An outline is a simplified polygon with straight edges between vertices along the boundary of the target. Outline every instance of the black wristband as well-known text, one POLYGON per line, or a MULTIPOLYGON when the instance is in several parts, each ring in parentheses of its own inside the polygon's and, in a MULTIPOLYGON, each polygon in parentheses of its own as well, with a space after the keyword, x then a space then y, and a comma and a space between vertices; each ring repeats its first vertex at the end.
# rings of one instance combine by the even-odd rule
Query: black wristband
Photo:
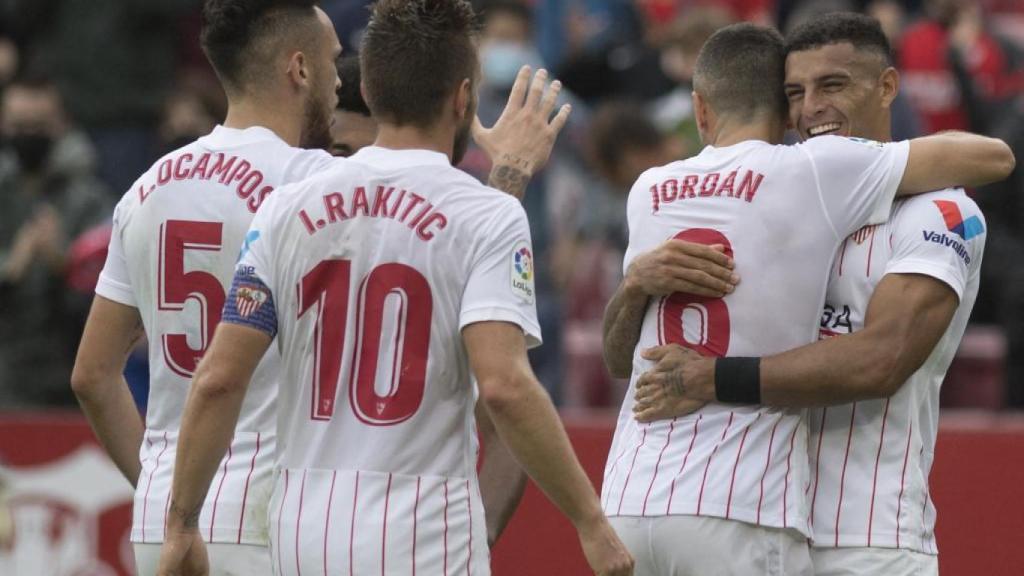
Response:
POLYGON ((746 404, 761 404, 760 377, 760 358, 754 357, 726 357, 716 359, 715 366, 715 388, 716 400, 723 403, 746 404))

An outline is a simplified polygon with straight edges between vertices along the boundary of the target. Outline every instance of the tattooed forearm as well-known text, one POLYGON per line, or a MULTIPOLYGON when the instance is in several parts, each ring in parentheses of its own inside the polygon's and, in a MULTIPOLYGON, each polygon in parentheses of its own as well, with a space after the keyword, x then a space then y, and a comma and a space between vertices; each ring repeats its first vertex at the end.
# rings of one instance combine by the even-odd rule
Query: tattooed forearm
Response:
POLYGON ((488 185, 511 195, 520 200, 524 197, 526 189, 531 177, 526 171, 511 165, 498 165, 493 168, 489 176, 488 185))
POLYGON ((198 521, 201 510, 201 503, 192 510, 186 510, 172 500, 169 506, 169 514, 173 515, 181 520, 184 527, 187 528, 196 528, 198 525, 198 521))
POLYGON ((639 338, 648 300, 645 294, 627 288, 625 280, 607 306, 604 319, 603 332, 603 348, 606 367, 614 377, 627 378, 632 371, 632 357, 639 338))

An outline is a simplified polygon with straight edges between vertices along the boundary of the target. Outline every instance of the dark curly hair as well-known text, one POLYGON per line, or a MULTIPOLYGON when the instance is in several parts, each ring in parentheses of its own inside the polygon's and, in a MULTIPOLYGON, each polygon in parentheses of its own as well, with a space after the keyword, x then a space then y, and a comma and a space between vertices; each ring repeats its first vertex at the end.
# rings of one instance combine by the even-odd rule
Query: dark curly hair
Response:
POLYGON ((309 48, 318 36, 313 31, 316 24, 315 0, 204 0, 202 14, 201 46, 226 89, 237 89, 259 79, 260 74, 273 59, 275 50, 281 40, 288 39, 305 48, 309 48))
POLYGON ((476 79, 478 63, 474 41, 479 25, 472 7, 467 0, 379 0, 372 6, 372 15, 361 43, 362 80, 366 90, 367 103, 378 121, 427 128, 435 123, 446 99, 450 97, 464 79, 476 79))
POLYGON ((872 52, 881 57, 885 66, 891 66, 893 61, 890 44, 879 23, 876 19, 865 15, 851 12, 835 12, 810 20, 791 31, 787 39, 787 53, 810 50, 833 44, 850 43, 857 49, 872 52))

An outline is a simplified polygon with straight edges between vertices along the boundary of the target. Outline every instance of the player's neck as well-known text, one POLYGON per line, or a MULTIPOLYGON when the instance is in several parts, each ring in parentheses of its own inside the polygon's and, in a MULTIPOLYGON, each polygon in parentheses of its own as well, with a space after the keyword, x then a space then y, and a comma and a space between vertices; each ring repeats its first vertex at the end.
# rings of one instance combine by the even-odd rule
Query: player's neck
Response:
POLYGON ((289 114, 283 113, 279 107, 273 107, 246 101, 230 102, 223 126, 242 130, 257 126, 269 129, 288 144, 296 148, 299 144, 301 137, 301 121, 297 118, 291 118, 289 114))
POLYGON ((410 149, 419 149, 435 151, 446 155, 451 159, 453 152, 453 144, 454 136, 450 130, 436 129, 427 129, 411 126, 398 126, 381 123, 374 145, 380 147, 397 150, 410 149))
POLYGON ((739 120, 726 117, 719 117, 717 123, 712 132, 713 137, 707 143, 717 148, 725 147, 752 140, 776 144, 781 143, 785 132, 785 125, 780 121, 761 117, 739 120))

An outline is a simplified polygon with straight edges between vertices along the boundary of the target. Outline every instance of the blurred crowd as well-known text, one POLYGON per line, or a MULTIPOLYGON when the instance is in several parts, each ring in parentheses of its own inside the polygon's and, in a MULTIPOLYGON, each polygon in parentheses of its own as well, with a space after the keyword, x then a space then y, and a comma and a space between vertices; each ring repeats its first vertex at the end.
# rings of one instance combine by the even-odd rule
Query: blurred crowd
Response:
MULTIPOLYGON (((878 17, 892 43, 902 80, 894 115, 894 135, 900 139, 947 129, 967 129, 1004 138, 1024 158, 1024 1, 1004 0, 474 0, 482 19, 479 116, 486 126, 497 120, 520 65, 547 68, 563 81, 574 112, 548 165, 531 183, 525 200, 538 264, 538 309, 546 343, 530 357, 541 380, 561 406, 615 406, 625 386, 608 378, 600 358, 602 309, 618 284, 626 241, 625 198, 634 180, 645 169, 696 153, 701 148, 689 101, 693 68, 700 46, 719 27, 740 20, 776 25, 782 31, 825 12, 856 9, 878 17)), ((225 99, 198 45, 200 0, 6 0, 0 3, 0 194, 5 204, 0 211, 0 410, 74 404, 67 380, 95 281, 103 262, 113 204, 158 157, 208 132, 225 115, 225 99)), ((981 293, 952 378, 951 404, 1024 407, 1024 173, 1020 167, 1007 183, 971 192, 985 211, 989 226, 981 293)), ((369 0, 321 0, 320 5, 332 17, 347 55, 356 54, 369 0)), ((129 376, 141 405, 145 403, 145 354, 134 355, 129 376)), ((490 168, 485 154, 472 149, 460 167, 483 179, 490 168)))

